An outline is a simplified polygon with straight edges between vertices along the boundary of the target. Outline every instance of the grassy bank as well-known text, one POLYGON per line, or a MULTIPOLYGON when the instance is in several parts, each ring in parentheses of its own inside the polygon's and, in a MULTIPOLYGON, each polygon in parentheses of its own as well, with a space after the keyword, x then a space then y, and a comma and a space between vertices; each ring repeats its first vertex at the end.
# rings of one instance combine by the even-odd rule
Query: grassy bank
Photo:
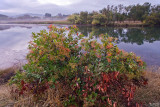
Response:
POLYGON ((119 21, 117 22, 112 23, 114 24, 110 24, 110 26, 121 27, 143 27, 147 26, 140 21, 125 21, 121 22, 119 21))
POLYGON ((10 107, 11 102, 13 106, 14 101, 12 99, 11 92, 11 88, 8 84, 9 79, 13 76, 15 75, 15 71, 16 71, 15 67, 11 67, 3 70, 0 70, 0 107, 9 106, 10 107))
MULTIPOLYGON (((67 86, 64 90, 61 85, 60 83, 59 86, 56 90, 52 90, 50 89, 45 93, 46 94, 41 96, 43 100, 43 101, 41 100, 37 102, 33 102, 36 100, 32 97, 34 96, 29 94, 21 97, 18 97, 18 94, 14 93, 11 93, 11 92, 14 87, 15 86, 9 86, 7 83, 7 82, 14 74, 16 69, 14 68, 8 68, 8 69, 1 71, 0 72, 0 107, 8 106, 12 106, 15 105, 15 107, 22 106, 28 107, 32 105, 33 106, 37 106, 39 107, 41 105, 46 106, 50 103, 51 104, 60 106, 61 104, 61 98, 63 95, 63 93, 65 93, 68 91, 67 86)), ((147 71, 155 68, 150 68, 145 72, 145 76, 148 80, 148 85, 145 87, 137 88, 134 98, 135 101, 141 103, 141 102, 144 103, 145 101, 146 106, 148 106, 154 104, 159 104, 160 98, 160 69, 156 70, 158 71, 153 72, 147 71)))
POLYGON ((148 78, 148 85, 146 87, 138 88, 136 91, 135 97, 134 97, 137 102, 146 102, 146 104, 153 103, 159 103, 160 99, 160 71, 158 72, 147 72, 145 73, 145 77, 148 78))
POLYGON ((0 85, 6 84, 10 78, 14 75, 15 75, 15 72, 17 68, 12 67, 2 70, 0 70, 0 85))

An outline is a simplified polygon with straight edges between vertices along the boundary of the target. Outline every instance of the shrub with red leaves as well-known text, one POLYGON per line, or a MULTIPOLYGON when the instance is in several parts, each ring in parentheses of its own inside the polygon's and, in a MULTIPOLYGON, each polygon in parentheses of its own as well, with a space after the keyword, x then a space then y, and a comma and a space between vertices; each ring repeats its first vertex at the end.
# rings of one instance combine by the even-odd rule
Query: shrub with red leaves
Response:
POLYGON ((133 53, 128 53, 119 49, 113 42, 116 42, 116 38, 113 38, 106 35, 100 35, 100 42, 94 39, 91 35, 87 38, 83 38, 84 35, 80 34, 76 26, 70 28, 57 28, 50 25, 49 28, 49 32, 43 31, 37 34, 33 33, 33 41, 31 41, 29 46, 30 52, 27 56, 28 63, 24 67, 24 72, 18 72, 12 80, 11 82, 17 84, 19 91, 19 95, 24 94, 24 92, 30 92, 35 95, 43 93, 49 88, 56 88, 56 83, 61 83, 70 86, 71 92, 68 96, 67 94, 68 100, 64 102, 64 106, 106 106, 110 107, 111 106, 115 107, 119 105, 123 105, 127 107, 139 107, 140 105, 133 101, 133 98, 136 87, 142 86, 147 84, 146 80, 143 76, 143 70, 145 65, 143 61, 133 53), (69 31, 66 36, 66 30, 69 31))

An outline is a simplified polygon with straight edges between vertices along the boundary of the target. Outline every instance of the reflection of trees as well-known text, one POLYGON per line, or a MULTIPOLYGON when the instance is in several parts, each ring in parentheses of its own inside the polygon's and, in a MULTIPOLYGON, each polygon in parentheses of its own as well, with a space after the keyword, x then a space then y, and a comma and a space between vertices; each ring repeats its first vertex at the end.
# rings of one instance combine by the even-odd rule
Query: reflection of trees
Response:
MULTIPOLYGON (((13 27, 15 27, 15 25, 0 25, 0 32, 1 30, 5 30, 9 29, 13 27)), ((33 27, 29 26, 25 26, 23 25, 18 27, 30 29, 33 27)))
POLYGON ((91 33, 95 35, 97 38, 98 36, 98 35, 102 34, 106 34, 107 33, 109 35, 116 37, 118 37, 117 33, 114 32, 114 28, 109 27, 111 28, 106 27, 102 27, 92 26, 94 27, 88 26, 78 26, 80 32, 86 36, 87 34, 87 37, 89 33, 91 33))
POLYGON ((147 28, 144 30, 145 36, 145 40, 150 43, 151 43, 157 40, 160 40, 160 28, 147 28))
POLYGON ((29 26, 20 26, 21 28, 25 28, 30 29, 33 27, 29 26))
POLYGON ((106 33, 110 36, 118 38, 118 43, 120 42, 131 43, 135 43, 139 45, 141 45, 145 42, 147 42, 151 43, 155 41, 160 40, 160 28, 121 28, 105 27, 95 27, 87 26, 89 27, 84 26, 80 26, 78 27, 80 32, 87 36, 88 36, 90 32, 91 33, 96 36, 97 39, 98 35, 102 34, 106 34, 106 33))
POLYGON ((82 26, 78 26, 79 30, 83 35, 88 36, 91 31, 92 31, 92 27, 82 26))
POLYGON ((127 32, 125 33, 127 34, 121 35, 120 36, 123 38, 120 40, 126 43, 133 43, 131 44, 136 43, 139 45, 143 44, 144 40, 145 39, 143 34, 141 33, 141 29, 131 28, 133 29, 129 28, 127 32), (122 36, 123 36, 124 37, 122 37, 122 36))

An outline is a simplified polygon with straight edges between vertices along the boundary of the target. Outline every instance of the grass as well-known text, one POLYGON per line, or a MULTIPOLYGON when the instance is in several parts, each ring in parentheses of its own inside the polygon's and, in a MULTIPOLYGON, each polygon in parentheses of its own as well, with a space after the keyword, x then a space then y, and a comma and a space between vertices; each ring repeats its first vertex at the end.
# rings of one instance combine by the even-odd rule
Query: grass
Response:
POLYGON ((160 102, 160 71, 158 72, 147 72, 145 73, 145 77, 148 78, 148 85, 145 87, 138 88, 136 91, 134 99, 136 100, 134 101, 141 102, 145 102, 146 104, 153 103, 160 103, 159 100, 160 102))
POLYGON ((15 101, 12 100, 12 96, 11 91, 12 87, 7 84, 9 79, 13 76, 15 75, 15 71, 20 68, 16 67, 11 67, 3 70, 0 70, 0 107, 8 106, 9 107, 14 104, 12 103, 15 101))
MULTIPOLYGON (((56 107, 62 106, 62 103, 67 100, 65 98, 66 93, 71 93, 69 88, 67 87, 61 86, 63 85, 59 83, 59 84, 56 88, 47 90, 44 95, 40 95, 41 100, 36 100, 31 94, 27 93, 23 96, 20 97, 19 98, 17 93, 11 93, 11 90, 15 88, 14 86, 10 86, 7 84, 6 84, 9 78, 13 76, 16 69, 10 68, 9 68, 5 70, 0 70, 0 92, 0 107, 9 106, 9 107, 14 105, 14 107, 20 107, 18 106, 25 107, 29 107, 34 106, 38 107, 43 106, 43 107, 52 106, 58 106, 56 107)), ((145 87, 137 88, 134 98, 135 101, 140 103, 142 102, 149 106, 150 102, 152 105, 153 103, 158 104, 159 104, 160 98, 160 68, 155 72, 148 72, 150 71, 145 72, 145 77, 148 78, 148 85, 145 87)), ((147 69, 151 71, 153 70, 149 69, 147 69)), ((153 67, 152 69, 154 69, 153 67)), ((154 107, 156 107, 155 105, 154 107)))
POLYGON ((4 85, 0 85, 0 107, 6 107, 4 106, 10 107, 12 104, 12 107, 14 103, 14 99, 13 101, 12 96, 10 92, 11 92, 11 87, 6 84, 4 85))
POLYGON ((21 68, 15 67, 17 68, 12 68, 12 67, 4 70, 0 70, 0 107, 32 107, 42 107, 40 106, 46 107, 50 106, 55 107, 62 107, 62 101, 64 101, 66 100, 64 96, 71 91, 67 91, 69 90, 68 87, 61 86, 63 85, 59 83, 56 88, 47 90, 44 95, 40 95, 41 100, 38 100, 34 98, 32 94, 28 93, 26 93, 22 96, 20 98, 18 93, 16 93, 16 88, 13 84, 11 87, 8 83, 8 81, 14 74, 15 76, 15 71, 21 68))
POLYGON ((15 72, 17 68, 13 68, 11 67, 9 68, 8 68, 4 70, 0 70, 0 85, 2 85, 8 82, 9 79, 14 75, 15 75, 15 72))
POLYGON ((110 24, 110 26, 123 27, 140 27, 147 26, 145 24, 140 21, 120 21, 122 22, 118 21, 114 21, 116 22, 110 24))
POLYGON ((39 95, 39 98, 41 98, 40 100, 36 99, 35 98, 33 95, 25 93, 27 94, 23 95, 26 97, 19 97, 18 101, 15 101, 14 106, 17 107, 21 106, 24 107, 63 107, 64 101, 66 101, 67 100, 65 96, 66 96, 66 93, 70 93, 72 91, 69 91, 68 87, 64 87, 60 82, 56 87, 57 88, 49 89, 42 95, 39 95))
POLYGON ((13 107, 11 106, 18 107, 63 107, 63 105, 62 104, 67 100, 65 96, 66 96, 66 93, 72 93, 70 92, 68 87, 64 87, 63 85, 59 83, 56 87, 57 88, 49 89, 42 95, 39 95, 40 100, 35 98, 32 94, 28 93, 25 93, 23 96, 19 97, 18 93, 17 93, 12 92, 11 94, 12 88, 14 91, 15 87, 13 86, 8 86, 7 84, 5 85, 0 85, 0 107, 9 107, 7 106, 11 107, 9 106, 13 107))

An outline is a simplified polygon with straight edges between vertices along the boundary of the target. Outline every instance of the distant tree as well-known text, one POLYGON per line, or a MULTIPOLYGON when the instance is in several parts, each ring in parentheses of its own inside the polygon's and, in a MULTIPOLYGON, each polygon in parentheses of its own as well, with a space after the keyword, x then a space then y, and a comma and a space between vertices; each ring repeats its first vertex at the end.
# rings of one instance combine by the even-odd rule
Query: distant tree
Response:
POLYGON ((64 16, 60 13, 59 12, 57 16, 59 17, 63 17, 64 16))
POLYGON ((88 21, 87 19, 87 24, 91 24, 93 20, 93 13, 89 13, 87 17, 88 21))
POLYGON ((144 22, 149 25, 153 26, 158 25, 160 25, 160 13, 153 13, 149 16, 147 16, 144 22))
POLYGON ((129 12, 132 7, 131 8, 131 4, 130 6, 127 6, 124 8, 125 10, 127 16, 129 12))
POLYGON ((45 13, 45 18, 51 18, 51 14, 49 13, 45 13))
POLYGON ((151 3, 147 2, 146 2, 142 5, 143 7, 146 15, 147 14, 148 15, 149 14, 151 10, 150 11, 151 5, 151 3))
POLYGON ((129 13, 129 15, 132 19, 133 20, 135 21, 137 18, 137 7, 139 7, 134 5, 131 9, 129 13))
POLYGON ((0 20, 5 20, 9 18, 8 16, 0 14, 0 20))
POLYGON ((107 16, 107 10, 108 9, 104 8, 98 12, 100 12, 100 13, 107 16))
POLYGON ((154 25, 159 23, 160 16, 159 18, 160 10, 160 5, 157 5, 151 6, 151 4, 147 2, 146 2, 142 5, 138 4, 136 5, 132 5, 126 6, 126 7, 121 4, 117 6, 109 5, 101 10, 99 10, 99 12, 94 11, 90 13, 86 12, 88 11, 83 12, 83 11, 79 13, 75 14, 72 15, 68 17, 68 20, 73 23, 78 24, 87 24, 100 25, 113 24, 117 21, 120 21, 120 24, 122 21, 129 20, 137 21, 141 21, 145 23, 146 23, 147 20, 150 24, 154 25), (153 19, 154 20, 156 21, 154 23, 153 19), (151 20, 152 18, 153 20, 151 20))
POLYGON ((151 4, 150 4, 146 2, 147 3, 142 4, 144 5, 140 5, 138 4, 133 6, 130 11, 129 15, 133 18, 134 21, 137 20, 143 21, 148 14, 149 14, 150 10, 150 8, 151 4))
POLYGON ((95 25, 105 25, 106 23, 107 17, 105 15, 101 14, 95 14, 93 17, 93 19, 92 24, 95 25))
POLYGON ((119 19, 120 23, 126 19, 126 17, 125 13, 121 13, 123 14, 119 14, 119 19))
POLYGON ((113 7, 111 5, 111 8, 109 4, 107 7, 108 8, 102 8, 104 9, 100 10, 100 13, 106 16, 106 22, 107 24, 111 21, 113 20, 113 12, 112 11, 113 7))
POLYGON ((80 24, 81 23, 80 16, 77 14, 72 14, 74 15, 70 15, 68 18, 68 22, 69 21, 74 24, 80 24))
POLYGON ((26 14, 22 16, 20 16, 16 19, 23 19, 21 20, 26 19, 32 19, 32 17, 30 15, 26 14))
POLYGON ((119 13, 123 13, 122 12, 124 8, 124 7, 121 3, 119 6, 118 4, 119 12, 119 13))
POLYGON ((151 12, 154 13, 160 13, 160 5, 156 5, 158 6, 155 5, 153 6, 151 6, 151 12))
POLYGON ((114 21, 118 21, 118 13, 117 15, 118 11, 118 7, 116 5, 114 8, 114 21))
POLYGON ((87 24, 88 12, 82 12, 84 11, 80 12, 80 16, 81 24, 87 24))

